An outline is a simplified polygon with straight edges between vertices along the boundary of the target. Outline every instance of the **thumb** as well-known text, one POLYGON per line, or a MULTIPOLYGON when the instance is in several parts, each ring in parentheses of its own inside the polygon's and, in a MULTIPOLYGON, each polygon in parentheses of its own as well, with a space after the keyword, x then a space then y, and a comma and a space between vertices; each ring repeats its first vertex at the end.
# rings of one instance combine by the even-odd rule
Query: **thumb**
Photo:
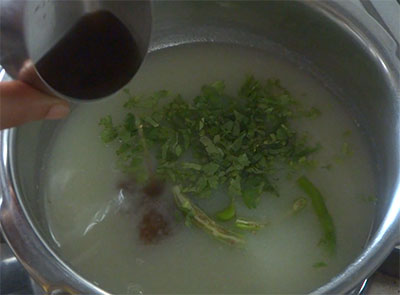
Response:
POLYGON ((8 81, 0 83, 0 129, 3 129, 18 126, 27 122, 45 119, 59 119, 65 117, 69 112, 69 107, 68 102, 41 92, 20 81, 8 81))

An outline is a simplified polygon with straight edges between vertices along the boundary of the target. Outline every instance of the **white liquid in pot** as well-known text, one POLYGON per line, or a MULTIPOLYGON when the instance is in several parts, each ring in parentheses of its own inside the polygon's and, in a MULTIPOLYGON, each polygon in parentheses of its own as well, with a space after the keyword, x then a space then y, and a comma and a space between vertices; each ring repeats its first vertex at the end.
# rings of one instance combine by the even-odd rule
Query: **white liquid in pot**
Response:
MULTIPOLYGON (((122 105, 126 98, 123 92, 106 101, 78 106, 56 135, 45 170, 43 190, 50 227, 62 258, 69 262, 76 271, 105 290, 118 294, 183 293, 305 293, 317 288, 344 269, 360 252, 367 238, 373 216, 373 204, 364 200, 375 192, 371 163, 362 136, 351 118, 321 84, 293 65, 259 51, 218 45, 202 45, 197 47, 186 46, 167 49, 151 54, 129 87, 132 93, 151 93, 160 89, 166 89, 190 98, 198 94, 201 85, 219 80, 225 80, 229 92, 234 95, 248 73, 259 79, 275 77, 307 106, 314 106, 321 110, 322 116, 314 120, 302 119, 295 128, 308 131, 313 141, 320 142, 324 148, 314 157, 321 166, 332 162, 331 170, 319 168, 306 174, 321 191, 335 223, 337 234, 337 255, 328 259, 318 244, 322 234, 319 224, 310 204, 300 213, 247 236, 247 243, 244 249, 233 249, 219 243, 198 229, 186 227, 182 224, 175 227, 171 235, 156 245, 143 245, 138 238, 138 218, 135 209, 135 201, 121 195, 116 184, 125 177, 115 168, 114 146, 105 146, 99 138, 98 120, 109 113, 116 119, 123 117, 122 105), (338 162, 333 159, 341 152, 344 141, 352 147, 354 154, 338 162), (327 267, 315 268, 314 264, 321 261, 327 262, 327 267), (351 129, 351 135, 345 138, 342 133, 351 129)), ((281 197, 265 196, 256 210, 251 211, 239 206, 238 211, 249 218, 275 220, 290 208, 293 200, 305 194, 299 190, 294 180, 283 179, 280 184, 281 197)), ((226 195, 206 203, 198 203, 209 212, 216 212, 227 204, 226 195)), ((165 198, 172 197, 166 192, 165 198)))

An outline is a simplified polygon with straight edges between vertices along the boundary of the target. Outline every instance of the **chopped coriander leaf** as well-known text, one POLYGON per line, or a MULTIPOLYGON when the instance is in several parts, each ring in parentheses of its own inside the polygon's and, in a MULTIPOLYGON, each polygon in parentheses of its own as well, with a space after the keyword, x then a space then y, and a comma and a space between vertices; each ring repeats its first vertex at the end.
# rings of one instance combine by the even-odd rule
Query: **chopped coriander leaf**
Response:
POLYGON ((322 262, 318 262, 314 264, 313 265, 314 268, 322 268, 327 266, 327 264, 325 262, 321 261, 322 262))
POLYGON ((329 171, 333 168, 333 165, 330 163, 322 166, 320 167, 323 169, 325 169, 329 171))
POLYGON ((306 118, 315 119, 321 116, 321 111, 315 107, 311 107, 311 109, 307 111, 304 112, 304 115, 306 118))
POLYGON ((340 153, 335 155, 334 158, 335 162, 340 163, 344 161, 348 158, 352 156, 353 156, 354 152, 353 148, 349 143, 345 142, 342 145, 340 153))
POLYGON ((242 194, 241 187, 241 177, 238 175, 234 176, 236 177, 230 179, 229 184, 229 189, 228 189, 230 194, 234 196, 239 196, 242 194))
POLYGON ((101 138, 103 142, 108 143, 114 140, 118 135, 117 129, 113 126, 112 118, 109 114, 108 116, 104 117, 100 120, 99 125, 103 127, 102 131, 101 132, 101 138))
POLYGON ((351 130, 347 130, 343 132, 342 136, 345 137, 350 137, 352 133, 352 131, 351 130))
POLYGON ((262 177, 258 176, 254 176, 256 177, 247 178, 243 183, 242 196, 244 202, 249 209, 253 209, 257 207, 257 206, 260 201, 261 195, 264 190, 265 182, 262 177))
POLYGON ((351 146, 346 142, 344 144, 343 142, 342 149, 342 154, 345 156, 352 156, 354 152, 351 146))
MULTIPOLYGON (((225 94, 225 83, 220 81, 202 87, 201 92, 191 103, 182 99, 179 95, 172 99, 166 90, 160 91, 151 96, 132 96, 127 90, 128 100, 124 105, 127 114, 122 124, 114 126, 109 115, 99 122, 103 129, 101 137, 104 142, 109 142, 117 138, 120 145, 117 152, 123 171, 135 174, 141 174, 140 170, 142 165, 138 159, 145 157, 145 150, 154 151, 157 162, 156 172, 157 177, 166 179, 181 186, 183 192, 188 192, 199 197, 208 197, 214 189, 220 186, 227 186, 230 194, 241 198, 248 208, 256 208, 264 192, 278 194, 274 184, 274 175, 282 164, 296 168, 305 167, 313 162, 308 158, 317 151, 319 146, 309 145, 306 138, 299 136, 289 123, 296 113, 296 102, 288 91, 275 78, 262 83, 250 75, 239 90, 238 97, 231 97, 225 94), (182 157, 188 153, 193 157, 189 162, 184 162, 182 157), (140 112, 140 131, 137 127, 137 117, 140 112), (167 103, 159 106, 160 99, 165 99, 167 103), (144 149, 141 142, 147 145, 144 149)), ((309 111, 316 113, 315 108, 309 111)))

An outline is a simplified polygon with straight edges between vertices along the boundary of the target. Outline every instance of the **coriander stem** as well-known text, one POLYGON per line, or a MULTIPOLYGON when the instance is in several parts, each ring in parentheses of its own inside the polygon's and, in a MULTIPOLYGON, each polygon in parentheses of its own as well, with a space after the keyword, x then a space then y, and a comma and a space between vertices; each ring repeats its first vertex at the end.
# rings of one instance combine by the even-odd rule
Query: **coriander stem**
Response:
POLYGON ((212 236, 219 241, 230 245, 242 246, 245 242, 242 236, 221 226, 204 213, 200 208, 195 205, 185 196, 181 192, 179 186, 174 186, 173 189, 175 203, 180 210, 185 214, 186 218, 190 218, 190 220, 194 225, 203 230, 212 236))
POLYGON ((254 232, 266 226, 267 224, 267 222, 259 222, 243 219, 245 218, 237 218, 235 221, 235 226, 240 229, 244 230, 248 230, 254 232))
POLYGON ((150 179, 153 175, 154 177, 155 172, 151 163, 151 158, 147 145, 146 140, 144 136, 143 129, 143 125, 141 122, 140 118, 135 114, 135 122, 136 126, 138 129, 138 133, 141 140, 142 145, 144 150, 144 159, 146 167, 148 171, 150 179))

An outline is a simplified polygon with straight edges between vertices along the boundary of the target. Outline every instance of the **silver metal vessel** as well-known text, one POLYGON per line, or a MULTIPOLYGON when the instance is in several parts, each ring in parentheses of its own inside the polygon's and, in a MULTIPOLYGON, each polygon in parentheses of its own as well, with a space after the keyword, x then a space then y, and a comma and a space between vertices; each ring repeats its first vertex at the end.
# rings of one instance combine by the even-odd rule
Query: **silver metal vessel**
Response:
MULTIPOLYGON (((374 272, 400 241, 400 62, 399 31, 382 16, 373 1, 348 1, 185 1, 156 1, 153 6, 154 21, 151 50, 188 43, 205 42, 227 43, 267 50, 275 49, 280 55, 301 60, 305 67, 315 69, 314 73, 343 100, 343 104, 352 112, 368 140, 374 165, 378 195, 374 224, 371 235, 362 252, 345 270, 325 285, 312 292, 316 294, 339 294, 348 293, 361 284, 364 279, 374 272)), ((29 273, 48 293, 59 294, 60 290, 68 293, 91 294, 109 294, 75 272, 71 266, 59 256, 57 248, 51 237, 44 214, 43 201, 38 193, 40 185, 40 169, 52 137, 57 127, 57 122, 38 122, 15 129, 1 132, 0 147, 1 154, 0 167, 1 173, 0 180, 2 199, 0 216, 3 233, 17 256, 29 273)), ((396 14, 398 3, 390 1, 396 14)))

